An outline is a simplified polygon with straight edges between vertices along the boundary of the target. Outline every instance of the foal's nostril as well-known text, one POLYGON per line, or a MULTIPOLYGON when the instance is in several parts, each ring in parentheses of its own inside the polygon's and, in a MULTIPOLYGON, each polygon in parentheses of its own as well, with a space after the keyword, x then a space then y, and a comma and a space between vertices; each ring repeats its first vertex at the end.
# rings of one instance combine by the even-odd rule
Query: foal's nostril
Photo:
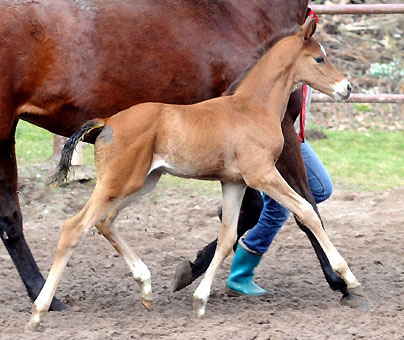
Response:
POLYGON ((348 83, 347 85, 347 89, 348 93, 351 93, 351 89, 352 89, 351 85, 348 83))

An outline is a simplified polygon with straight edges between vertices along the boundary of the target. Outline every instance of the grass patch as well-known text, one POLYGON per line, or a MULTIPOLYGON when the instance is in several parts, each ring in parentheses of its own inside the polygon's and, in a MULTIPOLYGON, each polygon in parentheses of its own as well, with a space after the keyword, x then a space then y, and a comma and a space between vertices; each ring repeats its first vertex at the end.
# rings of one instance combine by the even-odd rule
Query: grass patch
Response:
POLYGON ((318 140, 310 143, 324 163, 333 180, 337 185, 341 185, 347 189, 357 189, 369 191, 378 190, 384 190, 390 188, 404 185, 404 133, 401 131, 382 131, 378 130, 358 131, 325 131, 328 139, 318 140))
POLYGON ((20 120, 17 127, 16 134, 16 150, 17 160, 19 165, 26 165, 44 162, 52 156, 53 150, 53 134, 46 130, 42 129, 24 121, 20 120))

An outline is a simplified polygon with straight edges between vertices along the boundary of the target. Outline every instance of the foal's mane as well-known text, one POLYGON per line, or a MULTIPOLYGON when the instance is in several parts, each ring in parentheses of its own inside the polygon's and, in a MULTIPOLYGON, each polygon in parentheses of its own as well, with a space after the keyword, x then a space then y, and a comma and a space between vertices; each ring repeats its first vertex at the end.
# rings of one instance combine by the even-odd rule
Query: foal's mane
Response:
POLYGON ((300 28, 300 26, 296 25, 289 29, 282 30, 260 45, 256 51, 252 63, 238 76, 236 80, 232 82, 225 92, 222 94, 227 95, 232 95, 246 76, 257 63, 266 53, 268 51, 278 42, 284 38, 295 34, 300 28))

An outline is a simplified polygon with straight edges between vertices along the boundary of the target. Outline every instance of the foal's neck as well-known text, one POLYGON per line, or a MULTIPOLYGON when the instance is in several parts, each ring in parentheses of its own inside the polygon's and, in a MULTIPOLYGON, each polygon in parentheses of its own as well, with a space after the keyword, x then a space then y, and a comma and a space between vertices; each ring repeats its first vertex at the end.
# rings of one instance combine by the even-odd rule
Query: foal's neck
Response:
POLYGON ((261 107, 264 111, 269 112, 273 115, 279 116, 280 121, 282 121, 290 95, 296 85, 294 81, 294 56, 289 54, 283 58, 277 53, 272 53, 275 51, 270 50, 262 57, 246 76, 235 91, 234 95, 249 101, 253 102, 255 106, 261 107))

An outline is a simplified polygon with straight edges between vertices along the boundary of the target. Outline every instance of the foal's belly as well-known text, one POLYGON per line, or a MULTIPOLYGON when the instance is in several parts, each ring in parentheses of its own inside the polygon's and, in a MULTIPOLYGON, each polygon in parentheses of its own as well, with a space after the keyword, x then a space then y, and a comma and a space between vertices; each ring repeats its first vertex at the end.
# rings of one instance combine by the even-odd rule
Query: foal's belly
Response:
POLYGON ((191 160, 173 160, 169 158, 171 157, 154 154, 151 166, 148 172, 148 175, 154 171, 157 170, 179 177, 186 178, 190 178, 204 180, 220 180, 226 182, 239 181, 243 179, 238 168, 222 160, 216 160, 213 162, 207 162, 207 160, 202 158, 191 160))

